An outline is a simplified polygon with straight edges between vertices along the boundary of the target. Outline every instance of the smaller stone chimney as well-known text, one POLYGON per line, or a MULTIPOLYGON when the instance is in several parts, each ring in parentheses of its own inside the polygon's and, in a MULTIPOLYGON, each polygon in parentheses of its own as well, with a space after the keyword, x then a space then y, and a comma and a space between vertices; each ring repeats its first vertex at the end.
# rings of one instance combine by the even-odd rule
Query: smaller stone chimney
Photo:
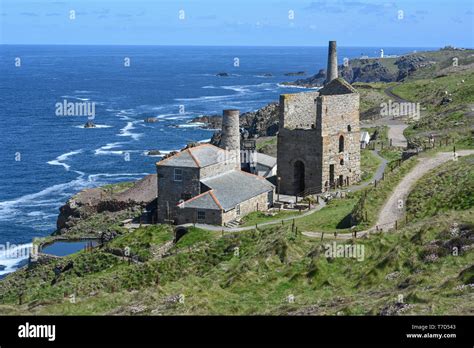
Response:
POLYGON ((233 109, 227 109, 223 110, 222 131, 221 144, 221 148, 231 152, 236 155, 237 159, 237 163, 240 169, 240 129, 239 122, 240 114, 239 110, 233 109))
POLYGON ((336 41, 329 41, 328 55, 327 70, 327 75, 325 83, 326 84, 337 78, 338 78, 338 69, 337 52, 336 41))

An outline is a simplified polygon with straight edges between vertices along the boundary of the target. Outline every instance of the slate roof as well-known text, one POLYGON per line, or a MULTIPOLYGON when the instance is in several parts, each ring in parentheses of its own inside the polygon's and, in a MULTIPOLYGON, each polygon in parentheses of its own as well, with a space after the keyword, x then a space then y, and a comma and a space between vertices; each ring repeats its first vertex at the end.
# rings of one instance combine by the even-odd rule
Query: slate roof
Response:
POLYGON ((200 168, 219 163, 233 155, 230 152, 210 144, 200 144, 198 146, 187 148, 170 157, 157 162, 158 166, 193 167, 196 168, 200 168))
POLYGON ((180 204, 180 206, 185 208, 216 209, 227 211, 234 208, 237 205, 263 193, 273 190, 274 186, 264 178, 252 174, 237 170, 233 170, 228 172, 202 180, 201 182, 211 189, 180 204))
POLYGON ((277 159, 274 157, 261 153, 256 153, 255 156, 256 162, 259 164, 269 168, 273 168, 277 163, 277 159))
POLYGON ((204 209, 221 210, 222 208, 220 204, 211 190, 210 190, 192 198, 179 205, 180 207, 204 209))
POLYGON ((333 80, 319 90, 320 95, 335 95, 346 94, 357 93, 357 91, 346 81, 342 78, 338 78, 333 80))

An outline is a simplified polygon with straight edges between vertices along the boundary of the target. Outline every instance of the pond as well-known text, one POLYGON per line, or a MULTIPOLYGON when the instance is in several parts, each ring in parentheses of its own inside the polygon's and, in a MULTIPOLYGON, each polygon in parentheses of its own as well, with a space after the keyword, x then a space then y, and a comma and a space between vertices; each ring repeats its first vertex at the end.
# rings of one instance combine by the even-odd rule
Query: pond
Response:
POLYGON ((66 256, 80 251, 85 249, 88 245, 92 245, 94 247, 98 245, 98 240, 85 240, 71 241, 67 241, 59 240, 61 241, 56 241, 43 247, 41 251, 43 253, 56 256, 66 256))

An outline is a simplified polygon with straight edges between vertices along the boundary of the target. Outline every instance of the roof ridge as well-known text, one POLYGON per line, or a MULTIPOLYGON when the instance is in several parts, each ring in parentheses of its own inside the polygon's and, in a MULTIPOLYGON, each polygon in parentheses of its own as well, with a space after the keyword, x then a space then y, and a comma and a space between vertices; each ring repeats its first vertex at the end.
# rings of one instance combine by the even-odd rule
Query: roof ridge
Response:
POLYGON ((223 209, 223 208, 219 201, 212 191, 213 191, 212 189, 209 191, 207 191, 213 199, 214 201, 218 206, 222 211, 223 209))
POLYGON ((198 167, 199 168, 201 168, 201 165, 197 158, 195 157, 191 150, 191 148, 189 148, 187 149, 191 157, 194 161, 198 167))
POLYGON ((185 201, 179 203, 176 205, 181 205, 187 203, 188 203, 207 194, 210 194, 213 189, 210 189, 212 190, 206 191, 191 198, 185 201))
POLYGON ((163 159, 157 162, 156 161, 156 165, 160 165, 165 162, 172 158, 178 157, 178 156, 182 155, 183 152, 185 152, 185 148, 184 150, 179 151, 173 155, 163 159))

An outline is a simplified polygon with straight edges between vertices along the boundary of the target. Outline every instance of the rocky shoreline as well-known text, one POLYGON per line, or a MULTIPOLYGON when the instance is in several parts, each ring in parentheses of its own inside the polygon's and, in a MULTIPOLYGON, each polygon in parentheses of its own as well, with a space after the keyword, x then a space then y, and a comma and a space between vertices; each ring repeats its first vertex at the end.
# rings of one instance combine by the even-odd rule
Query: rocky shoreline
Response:
MULTIPOLYGON (((342 77, 351 84, 357 82, 369 83, 376 82, 399 82, 411 76, 420 70, 438 64, 443 55, 455 55, 463 50, 447 47, 436 51, 432 51, 406 54, 398 57, 376 58, 359 58, 351 59, 345 64, 338 66, 339 76, 342 77), (439 53, 440 57, 433 57, 433 55, 439 53)), ((322 86, 326 78, 326 69, 320 69, 317 73, 307 78, 282 83, 283 85, 313 88, 322 86)))

